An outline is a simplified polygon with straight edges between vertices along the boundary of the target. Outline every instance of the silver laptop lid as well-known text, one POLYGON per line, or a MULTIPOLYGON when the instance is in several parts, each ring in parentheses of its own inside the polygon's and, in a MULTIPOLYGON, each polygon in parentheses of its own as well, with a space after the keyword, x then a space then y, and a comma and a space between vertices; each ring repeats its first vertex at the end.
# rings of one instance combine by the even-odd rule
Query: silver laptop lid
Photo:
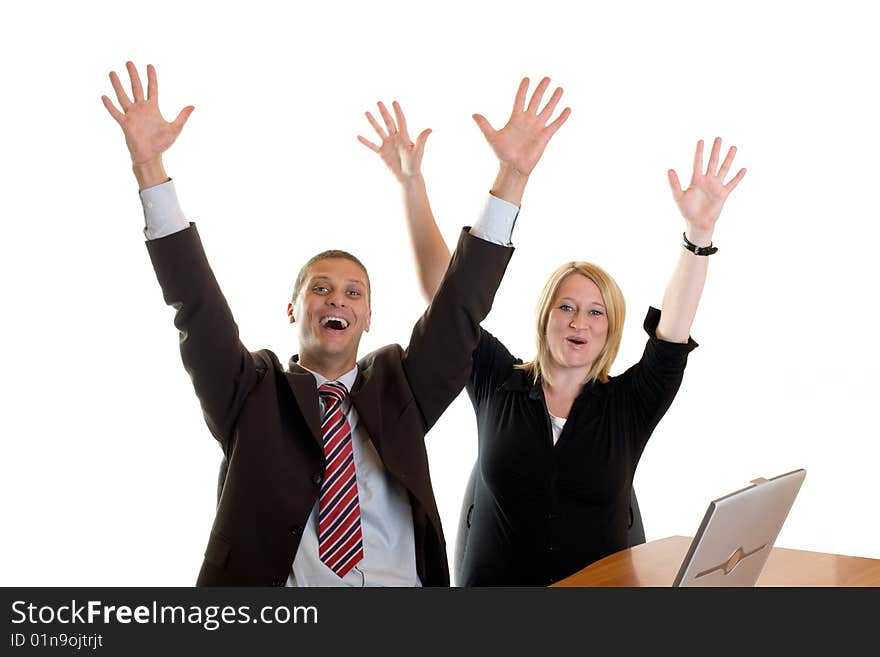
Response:
POLYGON ((725 586, 754 586, 765 564, 771 549, 798 493, 806 473, 803 468, 768 479, 757 479, 748 487, 712 501, 695 536, 673 583, 673 587, 696 586, 720 587, 725 586))

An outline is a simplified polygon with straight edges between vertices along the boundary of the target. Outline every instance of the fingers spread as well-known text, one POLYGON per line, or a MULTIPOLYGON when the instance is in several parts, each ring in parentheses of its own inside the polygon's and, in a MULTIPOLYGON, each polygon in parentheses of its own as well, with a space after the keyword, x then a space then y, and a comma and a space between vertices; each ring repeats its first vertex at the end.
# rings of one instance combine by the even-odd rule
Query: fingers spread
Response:
POLYGON ((384 104, 380 101, 377 105, 387 128, 389 135, 393 135, 397 132, 397 128, 390 114, 384 104))
POLYGON ((679 180, 678 176, 674 170, 670 169, 668 172, 668 179, 669 183, 673 196, 676 201, 682 196, 683 192, 679 180))
POLYGON ((124 119, 124 115, 115 107, 110 99, 105 95, 101 97, 101 98, 104 105, 110 114, 117 122, 121 124, 124 119))
POLYGON ((182 109, 171 125, 175 135, 179 134, 194 109, 194 106, 187 106, 182 109))
POLYGON ((545 128, 547 135, 548 139, 553 136, 558 129, 563 125, 571 113, 571 109, 567 106, 556 119, 545 128))
POLYGON ((696 178, 703 176, 703 151, 704 143, 702 139, 697 142, 697 144, 694 158, 693 177, 696 178))
POLYGON ((715 175, 717 171, 719 157, 720 153, 721 141, 721 137, 716 137, 713 144, 707 169, 707 175, 715 175))
POLYGON ((111 72, 109 75, 111 83, 116 94, 118 101, 123 112, 127 110, 132 104, 131 100, 128 97, 123 88, 118 76, 115 72, 111 72))
POLYGON ((471 116, 475 121, 483 134, 487 139, 495 132, 485 117, 479 114, 475 114, 471 116))
POLYGON ((134 102, 144 101, 144 95, 142 85, 135 65, 130 61, 126 63, 126 65, 130 78, 134 102))
POLYGON ((541 100, 550 82, 549 77, 544 77, 535 90, 528 105, 527 111, 531 113, 536 113, 541 100))
POLYGON ((359 135, 357 137, 358 141, 369 148, 373 151, 378 153, 380 151, 380 147, 359 135))
POLYGON ((385 132, 377 121, 368 110, 365 114, 366 117, 374 129, 377 133, 383 140, 387 138, 387 136, 385 132))
POLYGON ((420 152, 424 149, 425 144, 428 138, 432 131, 431 129, 426 129, 418 135, 415 145, 415 149, 420 152))
POLYGON ((431 134, 431 129, 426 129, 418 135, 415 143, 412 148, 412 154, 413 162, 415 162, 417 167, 420 166, 428 136, 431 134))
POLYGON ((528 77, 524 77, 521 82, 516 93, 513 109, 513 113, 521 112, 524 111, 526 95, 530 82, 528 77))
POLYGON ((158 86, 155 68, 149 63, 147 67, 148 83, 148 93, 147 98, 154 101, 158 101, 158 86))
POLYGON ((407 127, 406 120, 401 107, 397 101, 393 101, 392 106, 393 107, 399 130, 402 133, 407 134, 407 127))
POLYGON ((545 106, 538 115, 542 120, 546 122, 552 114, 563 94, 563 91, 561 87, 557 87, 545 106))
POLYGON ((736 187, 746 174, 746 169, 742 168, 736 175, 725 187, 725 188, 729 194, 736 187))
POLYGON ((718 173, 719 178, 723 181, 727 174, 731 166, 736 152, 736 146, 731 146, 726 156, 724 161, 721 166, 718 173))

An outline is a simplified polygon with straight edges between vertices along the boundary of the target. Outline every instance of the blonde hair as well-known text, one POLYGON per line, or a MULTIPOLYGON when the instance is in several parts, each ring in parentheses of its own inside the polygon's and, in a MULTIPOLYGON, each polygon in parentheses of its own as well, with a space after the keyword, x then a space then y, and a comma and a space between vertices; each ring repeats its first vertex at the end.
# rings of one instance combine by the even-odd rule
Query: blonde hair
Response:
POLYGON ((588 373, 584 384, 594 380, 607 383, 609 372, 620 346, 625 316, 625 300, 617 284, 609 274, 596 265, 586 262, 568 262, 558 268, 550 277, 543 289, 537 307, 537 355, 533 361, 514 366, 529 372, 536 384, 540 378, 552 386, 549 370, 551 356, 546 335, 546 330, 550 312, 559 287, 568 276, 575 274, 583 275, 597 285, 602 297, 608 322, 608 328, 605 345, 597 357, 588 373))

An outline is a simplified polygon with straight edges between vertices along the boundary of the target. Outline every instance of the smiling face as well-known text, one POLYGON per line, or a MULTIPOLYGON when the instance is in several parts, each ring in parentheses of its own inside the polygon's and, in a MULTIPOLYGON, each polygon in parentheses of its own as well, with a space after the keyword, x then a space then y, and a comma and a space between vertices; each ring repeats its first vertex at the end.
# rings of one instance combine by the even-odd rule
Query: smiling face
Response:
POLYGON ((539 298, 536 317, 537 356, 533 361, 516 367, 529 371, 534 382, 541 380, 547 385, 554 386, 554 372, 568 375, 564 378, 570 382, 575 373, 583 384, 595 380, 603 383, 608 381, 610 369, 619 350, 626 311, 624 298, 614 279, 601 268, 592 263, 571 261, 559 266, 547 280, 539 298), (581 367, 582 371, 560 371, 560 368, 581 367))
POLYGON ((554 368, 571 368, 582 369, 585 377, 605 346, 609 327, 605 304, 599 287, 590 279, 580 273, 572 273, 565 277, 556 290, 546 324, 546 339, 550 357, 548 365, 554 368))
POLYGON ((299 324, 300 364, 334 379, 354 367, 362 333, 369 330, 371 316, 368 294, 368 281, 366 271, 358 264, 346 258, 332 257, 315 261, 308 266, 296 297, 288 307, 289 322, 299 324))

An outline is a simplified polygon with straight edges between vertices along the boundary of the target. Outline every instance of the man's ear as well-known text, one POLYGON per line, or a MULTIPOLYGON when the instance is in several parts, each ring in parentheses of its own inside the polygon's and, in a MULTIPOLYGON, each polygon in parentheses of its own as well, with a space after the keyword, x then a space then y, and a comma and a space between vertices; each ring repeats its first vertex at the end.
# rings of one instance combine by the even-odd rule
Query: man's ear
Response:
POLYGON ((289 302, 287 308, 287 314, 289 318, 289 323, 291 324, 295 323, 295 318, 293 313, 294 309, 292 302, 289 302))
POLYGON ((365 326, 364 330, 365 332, 369 332, 370 327, 371 315, 371 309, 368 308, 366 312, 365 319, 365 326))

